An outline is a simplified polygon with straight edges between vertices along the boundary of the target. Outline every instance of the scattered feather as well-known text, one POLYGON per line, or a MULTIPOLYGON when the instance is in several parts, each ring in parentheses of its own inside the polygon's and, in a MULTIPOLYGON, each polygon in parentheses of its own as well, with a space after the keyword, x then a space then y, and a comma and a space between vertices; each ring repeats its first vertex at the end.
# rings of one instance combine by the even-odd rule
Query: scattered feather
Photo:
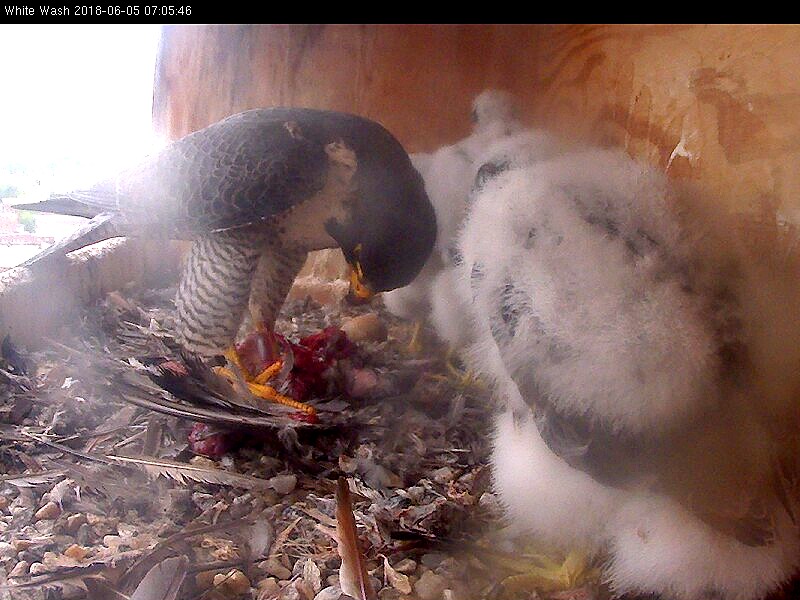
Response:
POLYGON ((341 589, 346 594, 358 600, 375 600, 377 595, 369 578, 357 531, 349 486, 346 478, 340 477, 337 482, 336 497, 337 538, 339 554, 342 560, 339 576, 341 589))
POLYGON ((7 483, 19 487, 33 487, 51 483, 56 479, 64 476, 64 470, 50 470, 37 473, 14 475, 6 475, 0 476, 0 482, 7 483))
POLYGON ((135 457, 120 455, 108 455, 108 459, 122 463, 136 466, 142 468, 149 474, 155 476, 162 475, 184 484, 188 481, 193 481, 256 490, 266 490, 272 487, 268 480, 258 478, 227 471, 164 459, 145 457, 135 457))
POLYGON ((412 591, 411 583, 407 575, 400 573, 393 568, 386 556, 383 556, 383 565, 384 575, 386 583, 390 585, 404 595, 409 595, 412 591))
POLYGON ((168 558, 151 568, 130 597, 130 600, 175 600, 186 576, 188 560, 186 556, 168 558))
POLYGON ((88 593, 88 597, 92 600, 130 600, 129 597, 115 590, 107 583, 103 579, 95 577, 88 577, 83 581, 88 593))

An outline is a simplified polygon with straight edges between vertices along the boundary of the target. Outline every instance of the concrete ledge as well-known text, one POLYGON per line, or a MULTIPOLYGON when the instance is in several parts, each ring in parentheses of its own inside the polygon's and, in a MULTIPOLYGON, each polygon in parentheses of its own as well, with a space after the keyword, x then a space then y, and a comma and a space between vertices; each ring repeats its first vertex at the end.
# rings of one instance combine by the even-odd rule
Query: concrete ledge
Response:
POLYGON ((103 297, 109 291, 132 287, 165 285, 176 280, 185 244, 178 242, 155 243, 151 241, 119 238, 105 241, 71 253, 65 259, 31 269, 15 268, 0 273, 0 339, 10 332, 14 342, 29 348, 35 348, 40 345, 43 336, 57 337, 60 327, 74 319, 80 308, 103 297))
MULTIPOLYGON (((184 255, 189 246, 187 242, 156 243, 152 241, 115 238, 72 252, 64 259, 34 268, 13 268, 0 273, 0 339, 10 332, 13 342, 34 350, 41 344, 43 337, 57 337, 61 328, 75 319, 80 309, 102 298, 110 291, 167 285, 177 280, 184 255)), ((324 250, 311 253, 288 298, 293 299, 309 296, 324 304, 339 302, 347 292, 347 266, 339 250, 324 250)))

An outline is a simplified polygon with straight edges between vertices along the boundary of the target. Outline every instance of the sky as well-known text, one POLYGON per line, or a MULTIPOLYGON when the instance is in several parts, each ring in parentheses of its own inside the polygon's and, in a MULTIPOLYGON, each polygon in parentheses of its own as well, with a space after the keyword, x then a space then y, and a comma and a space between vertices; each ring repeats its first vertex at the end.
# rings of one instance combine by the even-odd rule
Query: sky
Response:
POLYGON ((41 181, 42 192, 63 191, 87 186, 110 175, 156 149, 160 143, 153 132, 151 119, 153 79, 160 27, 154 25, 0 25, 0 172, 10 163, 25 165, 26 170, 56 171, 55 181, 41 181))

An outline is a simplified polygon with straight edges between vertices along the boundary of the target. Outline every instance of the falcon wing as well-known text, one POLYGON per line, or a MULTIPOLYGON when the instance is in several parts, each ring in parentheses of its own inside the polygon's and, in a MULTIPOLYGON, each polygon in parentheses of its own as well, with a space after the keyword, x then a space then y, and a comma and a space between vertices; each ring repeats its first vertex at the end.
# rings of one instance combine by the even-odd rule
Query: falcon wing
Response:
POLYGON ((285 211, 316 193, 324 186, 328 165, 328 156, 325 151, 326 139, 320 139, 319 131, 308 131, 314 137, 306 136, 302 112, 298 112, 296 121, 292 111, 257 110, 243 113, 231 117, 177 141, 144 167, 123 176, 119 188, 118 210, 126 220, 147 226, 172 225, 178 233, 216 231, 244 226, 262 221, 285 211))
POLYGON ((29 209, 90 217, 100 214, 112 214, 119 230, 144 235, 183 238, 193 238, 196 234, 236 228, 263 221, 280 214, 319 192, 325 184, 329 162, 325 147, 332 139, 324 121, 301 109, 259 109, 235 115, 172 143, 159 153, 113 179, 101 183, 89 190, 61 195, 40 203, 18 207, 29 209))

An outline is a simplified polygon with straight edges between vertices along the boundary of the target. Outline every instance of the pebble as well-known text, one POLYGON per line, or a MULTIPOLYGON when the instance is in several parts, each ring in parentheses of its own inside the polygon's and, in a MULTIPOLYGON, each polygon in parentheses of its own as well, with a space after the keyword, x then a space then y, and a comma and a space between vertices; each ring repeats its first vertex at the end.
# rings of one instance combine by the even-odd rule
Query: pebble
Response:
POLYGON ((373 341, 378 342, 386 340, 388 331, 386 324, 380 319, 376 313, 366 313, 366 314, 351 318, 346 321, 341 325, 341 329, 345 332, 350 340, 354 342, 373 341))
POLYGON ((213 586, 214 578, 219 572, 212 570, 208 571, 204 571, 198 572, 195 576, 195 583, 198 589, 203 590, 207 590, 213 586))
POLYGON ((121 522, 117 524, 117 532, 121 537, 126 538, 133 537, 138 534, 138 528, 130 524, 121 522))
POLYGON ((54 526, 57 521, 53 519, 44 519, 33 522, 33 528, 37 533, 36 537, 47 537, 51 536, 54 532, 54 526))
POLYGON ((81 513, 77 513, 67 517, 66 522, 66 531, 70 533, 75 534, 81 526, 87 522, 85 514, 81 513))
POLYGON ((431 474, 431 478, 437 483, 442 484, 446 484, 450 482, 454 479, 455 475, 454 471, 451 467, 445 466, 435 470, 431 474))
POLYGON ((0 510, 4 510, 9 507, 10 502, 8 498, 8 497, 0 495, 0 510))
POLYGON ((51 520, 57 518, 61 513, 61 509, 57 503, 50 501, 43 506, 36 512, 34 516, 37 521, 42 520, 51 520))
POLYGON ((349 395, 354 398, 368 398, 379 387, 380 379, 378 375, 373 369, 367 368, 351 368, 346 373, 346 390, 349 395))
POLYGON ((430 569, 434 569, 439 566, 442 561, 448 557, 445 554, 433 552, 431 553, 427 553, 423 555, 421 560, 422 564, 430 569))
POLYGON ((443 594, 444 600, 470 600, 472 597, 469 587, 460 581, 454 581, 451 589, 444 590, 443 594))
POLYGON ((490 513, 499 514, 502 510, 501 506, 499 501, 495 495, 489 492, 484 492, 481 496, 478 502, 478 506, 483 509, 490 513))
POLYGON ((234 597, 246 594, 250 589, 250 582, 246 575, 239 569, 233 569, 226 573, 219 573, 213 577, 213 584, 217 590, 227 596, 234 597))
POLYGON ((11 543, 7 542, 0 542, 0 557, 11 558, 17 554, 17 551, 13 547, 11 543))
POLYGON ((21 539, 11 540, 11 545, 16 552, 20 552, 28 549, 34 544, 29 540, 21 539))
POLYGON ((78 544, 83 545, 88 545, 92 541, 94 537, 94 533, 92 527, 87 523, 82 523, 79 527, 76 534, 75 539, 78 544))
POLYGON ((378 593, 378 598, 381 600, 398 600, 403 596, 400 592, 390 586, 382 588, 378 593))
POLYGON ((301 600, 302 598, 301 594, 296 585, 290 584, 284 587, 282 591, 280 596, 281 600, 301 600))
POLYGON ((192 494, 191 498, 194 505, 202 511, 204 511, 212 507, 216 502, 216 497, 211 494, 206 493, 202 492, 196 492, 192 494))
POLYGON ((436 572, 442 575, 448 576, 452 579, 457 579, 463 575, 464 571, 464 567, 456 558, 449 556, 451 557, 445 557, 436 568, 436 572))
POLYGON ((303 580, 313 589, 314 594, 318 593, 322 588, 321 572, 319 568, 313 560, 307 559, 304 563, 302 571, 303 580))
POLYGON ((105 535, 102 540, 104 545, 111 549, 115 552, 119 551, 119 547, 123 544, 124 539, 117 535, 105 535))
POLYGON ((260 598, 265 598, 277 595, 280 589, 276 578, 272 577, 267 577, 258 582, 257 587, 259 591, 258 596, 260 598))
POLYGON ((86 556, 90 554, 90 550, 80 545, 76 544, 72 544, 72 545, 65 549, 63 554, 68 557, 78 561, 81 561, 86 558, 86 556))
POLYGON ((22 560, 28 562, 29 564, 35 562, 39 561, 41 557, 40 555, 32 551, 23 551, 18 553, 17 558, 18 560, 22 560))
POLYGON ((30 575, 33 576, 45 573, 47 569, 43 563, 39 562, 35 562, 30 565, 28 570, 30 575))
POLYGON ((400 573, 392 567, 387 558, 384 558, 384 576, 389 585, 403 594, 407 595, 411 593, 412 589, 411 584, 407 575, 400 573))
POLYGON ((269 479, 269 484, 275 491, 277 493, 281 495, 286 495, 294 491, 297 483, 297 477, 293 474, 286 475, 279 475, 269 479))
POLYGON ((341 589, 337 586, 332 585, 322 589, 314 596, 314 600, 337 600, 342 594, 341 589))
POLYGON ((270 575, 280 580, 287 580, 291 578, 293 572, 274 559, 270 559, 260 563, 258 568, 260 568, 270 575))
POLYGON ((417 562, 410 558, 404 558, 399 561, 393 567, 397 572, 405 574, 410 574, 415 572, 417 568, 417 562))
POLYGON ((447 587, 445 579, 431 571, 426 571, 414 585, 415 593, 423 600, 441 600, 443 592, 447 587))
POLYGON ((26 560, 22 560, 17 562, 13 569, 9 572, 8 577, 10 578, 15 577, 19 577, 24 576, 28 574, 29 564, 26 560))
POLYGON ((313 600, 315 593, 313 589, 310 584, 300 578, 299 580, 295 580, 294 585, 300 594, 301 598, 305 600, 313 600))
POLYGON ((415 504, 419 504, 424 498, 425 494, 425 488, 421 486, 412 486, 407 489, 406 492, 408 498, 411 502, 415 504))

